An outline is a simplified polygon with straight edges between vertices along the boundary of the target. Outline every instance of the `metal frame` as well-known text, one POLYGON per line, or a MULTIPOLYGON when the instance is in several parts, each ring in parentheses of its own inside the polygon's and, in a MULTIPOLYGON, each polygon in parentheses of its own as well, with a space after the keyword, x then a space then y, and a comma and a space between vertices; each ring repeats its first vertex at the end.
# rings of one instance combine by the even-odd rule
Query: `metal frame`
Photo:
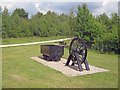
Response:
POLYGON ((83 39, 77 38, 78 37, 74 38, 73 39, 70 44, 69 52, 69 56, 65 65, 66 66, 68 66, 71 60, 72 62, 71 66, 72 65, 73 67, 76 63, 78 65, 79 71, 83 71, 82 65, 84 62, 86 70, 90 70, 88 63, 86 59, 87 55, 87 47, 83 39))

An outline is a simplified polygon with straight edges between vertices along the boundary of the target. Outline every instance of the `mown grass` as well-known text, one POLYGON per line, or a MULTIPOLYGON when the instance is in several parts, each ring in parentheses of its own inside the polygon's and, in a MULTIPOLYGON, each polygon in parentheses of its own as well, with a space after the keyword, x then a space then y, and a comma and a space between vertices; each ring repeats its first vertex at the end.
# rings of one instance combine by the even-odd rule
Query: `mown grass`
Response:
POLYGON ((2 44, 18 44, 23 43, 36 42, 43 41, 54 40, 58 39, 67 38, 66 36, 58 36, 54 37, 33 37, 19 38, 5 38, 2 40, 2 44))
MULTIPOLYGON (((0 89, 2 89, 2 49, 0 47, 0 89)), ((1 37, 0 39, 0 45, 1 43, 1 37)))
MULTIPOLYGON (((25 46, 15 47, 3 48, 2 51, 2 65, 3 69, 2 74, 2 87, 5 88, 58 88, 56 87, 63 88, 117 88, 118 86, 118 56, 116 55, 105 54, 101 54, 97 52, 89 50, 88 53, 88 57, 87 57, 89 64, 107 69, 111 70, 108 72, 106 72, 94 74, 82 76, 72 77, 68 77, 57 71, 53 70, 53 69, 36 62, 31 59, 30 57, 35 56, 39 56, 40 54, 40 45, 32 45, 30 46, 25 46)), ((69 49, 65 48, 64 58, 67 58, 68 56, 68 50, 69 49)), ((14 41, 15 43, 19 42, 19 38, 18 41, 14 41)), ((4 38, 3 41, 4 43, 4 38)))

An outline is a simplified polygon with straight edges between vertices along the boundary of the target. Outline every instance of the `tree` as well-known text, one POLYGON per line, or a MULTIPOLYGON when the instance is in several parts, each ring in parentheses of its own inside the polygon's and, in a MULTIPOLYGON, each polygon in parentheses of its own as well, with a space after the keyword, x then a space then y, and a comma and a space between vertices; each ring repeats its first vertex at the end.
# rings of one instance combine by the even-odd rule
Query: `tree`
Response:
POLYGON ((32 16, 31 18, 33 19, 37 19, 42 17, 43 15, 43 13, 39 12, 38 13, 32 16))
POLYGON ((79 37, 84 39, 87 43, 91 43, 95 41, 94 40, 97 36, 98 31, 96 26, 95 25, 96 22, 95 19, 92 14, 89 10, 86 4, 83 4, 81 7, 79 4, 78 8, 77 19, 77 26, 76 35, 79 36, 79 37))
POLYGON ((3 18, 4 17, 9 15, 8 11, 9 10, 5 7, 2 13, 3 18))
POLYGON ((119 43, 118 45, 119 42, 118 37, 118 24, 119 18, 117 14, 115 13, 112 14, 111 18, 109 18, 105 13, 101 15, 99 15, 96 19, 99 21, 97 22, 101 25, 98 27, 101 27, 99 35, 96 39, 95 41, 94 48, 102 52, 102 53, 105 52, 112 52, 119 53, 118 48, 119 43))
POLYGON ((68 16, 69 17, 68 20, 69 18, 68 22, 70 30, 69 29, 70 35, 70 36, 74 36, 75 34, 75 33, 77 22, 74 12, 74 10, 75 9, 71 8, 68 16))
POLYGON ((8 8, 7 10, 6 6, 2 12, 2 37, 8 37, 8 33, 10 29, 10 16, 8 12, 8 8))
POLYGON ((17 15, 22 18, 27 19, 28 19, 28 13, 22 8, 23 9, 18 8, 17 9, 16 8, 12 14, 13 16, 17 15))
POLYGON ((111 18, 112 24, 116 25, 114 24, 118 24, 119 20, 119 17, 117 13, 113 13, 111 14, 111 18))
POLYGON ((0 5, 0 15, 2 12, 2 7, 0 5))

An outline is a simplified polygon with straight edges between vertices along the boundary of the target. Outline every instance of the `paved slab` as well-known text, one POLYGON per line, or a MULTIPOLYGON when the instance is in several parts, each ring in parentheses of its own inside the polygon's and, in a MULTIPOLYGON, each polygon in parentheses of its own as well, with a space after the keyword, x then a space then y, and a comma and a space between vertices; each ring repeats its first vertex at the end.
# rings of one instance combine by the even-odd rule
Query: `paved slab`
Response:
POLYGON ((54 69, 61 72, 62 73, 68 76, 77 76, 90 74, 104 72, 110 71, 109 70, 101 68, 95 66, 89 65, 90 69, 90 71, 86 71, 85 68, 84 63, 83 65, 83 69, 84 69, 81 73, 78 69, 77 66, 71 67, 65 66, 66 61, 67 60, 63 58, 62 57, 60 61, 55 61, 57 62, 51 61, 46 61, 38 57, 31 57, 32 59, 42 64, 54 69))

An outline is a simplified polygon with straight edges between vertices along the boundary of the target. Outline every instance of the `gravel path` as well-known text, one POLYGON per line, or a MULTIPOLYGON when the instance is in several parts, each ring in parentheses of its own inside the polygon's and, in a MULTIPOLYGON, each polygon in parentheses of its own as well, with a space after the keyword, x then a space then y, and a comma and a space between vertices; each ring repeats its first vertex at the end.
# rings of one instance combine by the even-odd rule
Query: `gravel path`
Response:
MULTIPOLYGON (((46 61, 40 58, 36 57, 31 57, 32 59, 40 63, 42 63, 42 64, 54 69, 61 72, 62 73, 67 76, 77 76, 89 74, 97 73, 109 71, 109 70, 101 68, 95 66, 89 65, 90 69, 90 71, 83 70, 82 72, 79 71, 74 69, 67 66, 65 66, 66 59, 62 58, 61 59, 61 60, 56 62, 52 61, 46 61)), ((83 68, 84 70, 84 66, 83 64, 83 68)))
POLYGON ((0 45, 1 48, 6 47, 21 46, 29 45, 40 44, 47 43, 56 42, 68 40, 71 40, 71 38, 67 38, 63 39, 60 39, 47 41, 35 42, 28 43, 16 44, 3 45, 0 45))

